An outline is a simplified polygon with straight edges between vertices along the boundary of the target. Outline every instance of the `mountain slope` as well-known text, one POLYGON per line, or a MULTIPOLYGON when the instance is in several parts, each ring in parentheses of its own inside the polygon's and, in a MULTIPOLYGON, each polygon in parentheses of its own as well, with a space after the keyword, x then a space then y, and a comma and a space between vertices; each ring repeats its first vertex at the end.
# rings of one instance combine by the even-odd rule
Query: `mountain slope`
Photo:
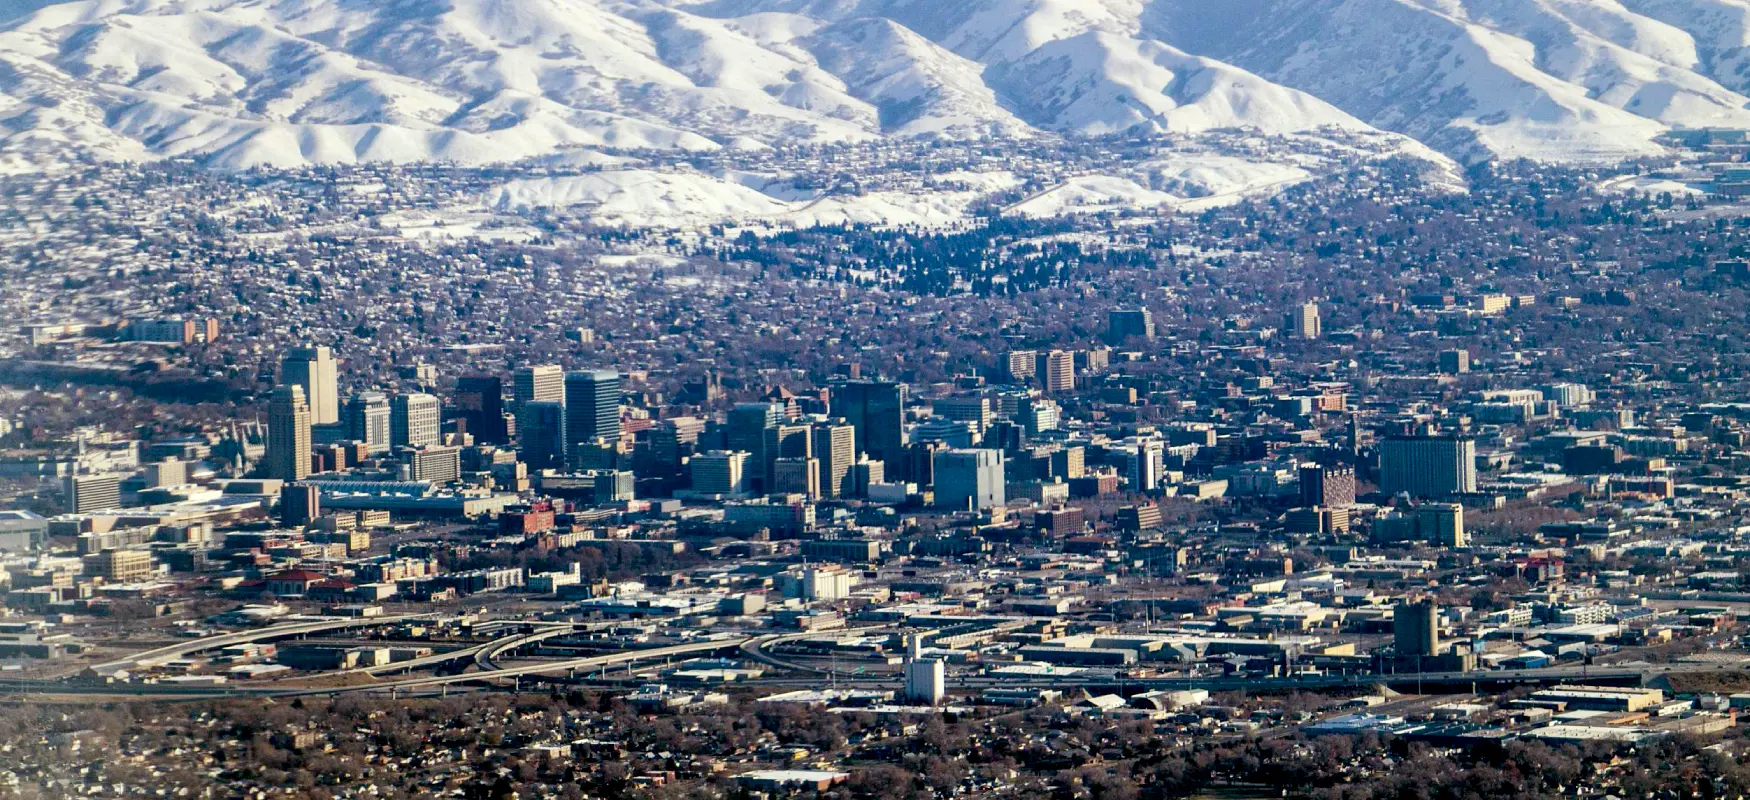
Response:
POLYGON ((132 159, 190 156, 222 168, 370 160, 492 162, 595 149, 747 147, 795 142, 855 142, 883 137, 1188 132, 1240 126, 1281 133, 1332 127, 1397 131, 1462 159, 1523 156, 1562 160, 1607 160, 1662 152, 1655 138, 1672 127, 1750 125, 1750 0, 807 0, 0 0, 0 169, 29 169, 77 158, 132 159))

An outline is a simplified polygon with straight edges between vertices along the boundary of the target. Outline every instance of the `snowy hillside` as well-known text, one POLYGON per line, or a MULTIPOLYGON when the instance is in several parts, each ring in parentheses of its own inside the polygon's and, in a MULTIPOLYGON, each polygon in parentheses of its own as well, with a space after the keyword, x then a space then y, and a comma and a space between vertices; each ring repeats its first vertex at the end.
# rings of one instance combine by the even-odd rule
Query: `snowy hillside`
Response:
POLYGON ((1278 133, 1333 127, 1401 132, 1458 158, 1612 159, 1660 151, 1653 138, 1672 127, 1750 126, 1750 0, 790 0, 0 0, 0 169, 31 169, 76 158, 137 159, 189 156, 221 168, 383 160, 488 163, 591 150, 748 147, 924 135, 966 137, 1252 128, 1278 133))

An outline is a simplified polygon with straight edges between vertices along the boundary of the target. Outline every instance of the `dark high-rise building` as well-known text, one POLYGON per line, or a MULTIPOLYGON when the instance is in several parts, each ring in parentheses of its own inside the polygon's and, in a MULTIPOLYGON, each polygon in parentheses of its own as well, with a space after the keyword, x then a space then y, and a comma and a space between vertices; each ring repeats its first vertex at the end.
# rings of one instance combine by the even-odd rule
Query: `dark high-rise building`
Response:
POLYGON ((855 430, 856 441, 871 458, 885 462, 888 480, 916 480, 905 472, 905 447, 904 410, 907 392, 904 384, 880 381, 853 381, 834 385, 831 390, 832 412, 850 422, 855 430))
POLYGON ((1431 599, 1419 602, 1402 602, 1394 608, 1394 643, 1398 656, 1437 656, 1440 646, 1438 624, 1438 607, 1431 599))
POLYGON ((1404 493, 1420 498, 1437 498, 1477 491, 1476 453, 1474 440, 1460 437, 1422 436, 1393 436, 1381 442, 1380 490, 1389 495, 1404 493))
POLYGON ((280 519, 283 526, 291 528, 300 528, 309 524, 321 515, 320 508, 320 495, 318 487, 311 484, 289 483, 282 486, 280 497, 280 519))
POLYGON ((1341 508, 1354 505, 1356 494, 1356 477, 1353 467, 1337 466, 1314 466, 1302 466, 1299 471, 1301 507, 1341 508))
POLYGON ((1151 341, 1157 334, 1151 311, 1145 308, 1134 309, 1116 309, 1109 312, 1108 319, 1107 341, 1115 346, 1121 345, 1133 337, 1151 341))
POLYGON ((592 370, 566 373, 564 384, 567 445, 593 441, 599 438, 618 438, 620 434, 619 407, 621 397, 619 373, 612 370, 592 370))
POLYGON ((916 442, 903 450, 900 458, 892 464, 884 464, 884 469, 889 481, 896 480, 893 476, 896 471, 902 471, 905 476, 902 480, 916 484, 920 489, 934 484, 934 467, 936 454, 949 450, 948 446, 940 442, 916 442))
POLYGON ((452 408, 463 421, 467 433, 473 436, 476 443, 489 444, 504 444, 508 439, 504 415, 503 381, 499 377, 487 376, 465 376, 458 380, 452 408))
POLYGON ((785 410, 782 404, 762 402, 738 404, 728 412, 725 433, 727 448, 733 452, 745 452, 750 455, 744 470, 744 476, 748 484, 756 491, 764 491, 766 486, 766 471, 772 458, 767 455, 768 430, 775 428, 785 420, 785 410))
POLYGON ((805 424, 781 424, 766 429, 764 452, 766 462, 763 474, 767 480, 762 489, 769 492, 776 491, 774 477, 774 466, 779 459, 808 459, 814 457, 810 426, 805 424))
POLYGON ((518 424, 523 426, 519 432, 519 458, 532 470, 559 469, 564 468, 566 455, 569 449, 566 428, 566 407, 562 402, 530 401, 523 406, 518 424))

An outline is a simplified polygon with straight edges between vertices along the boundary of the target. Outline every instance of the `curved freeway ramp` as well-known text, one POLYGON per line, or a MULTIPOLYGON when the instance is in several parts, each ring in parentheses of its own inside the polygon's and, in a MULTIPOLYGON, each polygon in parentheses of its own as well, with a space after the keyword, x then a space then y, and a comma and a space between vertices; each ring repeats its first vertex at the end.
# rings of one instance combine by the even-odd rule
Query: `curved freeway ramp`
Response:
POLYGON ((101 675, 107 675, 141 666, 173 660, 198 652, 224 647, 356 628, 373 627, 410 620, 430 618, 433 614, 418 614, 387 617, 330 619, 284 624, 197 639, 135 654, 126 658, 93 666, 92 670, 101 675))

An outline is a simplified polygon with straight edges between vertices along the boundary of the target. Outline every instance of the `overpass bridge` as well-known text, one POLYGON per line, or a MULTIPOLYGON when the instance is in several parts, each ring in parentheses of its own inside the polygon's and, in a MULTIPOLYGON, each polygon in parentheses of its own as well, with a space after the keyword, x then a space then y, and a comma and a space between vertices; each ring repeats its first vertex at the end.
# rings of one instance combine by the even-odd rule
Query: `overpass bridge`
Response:
POLYGON ((110 675, 142 666, 150 666, 178 659, 198 652, 236 645, 264 642, 338 631, 387 625, 412 620, 434 618, 436 614, 417 614, 386 617, 330 619, 301 621, 195 639, 134 654, 126 658, 92 666, 93 671, 101 675, 110 675))

